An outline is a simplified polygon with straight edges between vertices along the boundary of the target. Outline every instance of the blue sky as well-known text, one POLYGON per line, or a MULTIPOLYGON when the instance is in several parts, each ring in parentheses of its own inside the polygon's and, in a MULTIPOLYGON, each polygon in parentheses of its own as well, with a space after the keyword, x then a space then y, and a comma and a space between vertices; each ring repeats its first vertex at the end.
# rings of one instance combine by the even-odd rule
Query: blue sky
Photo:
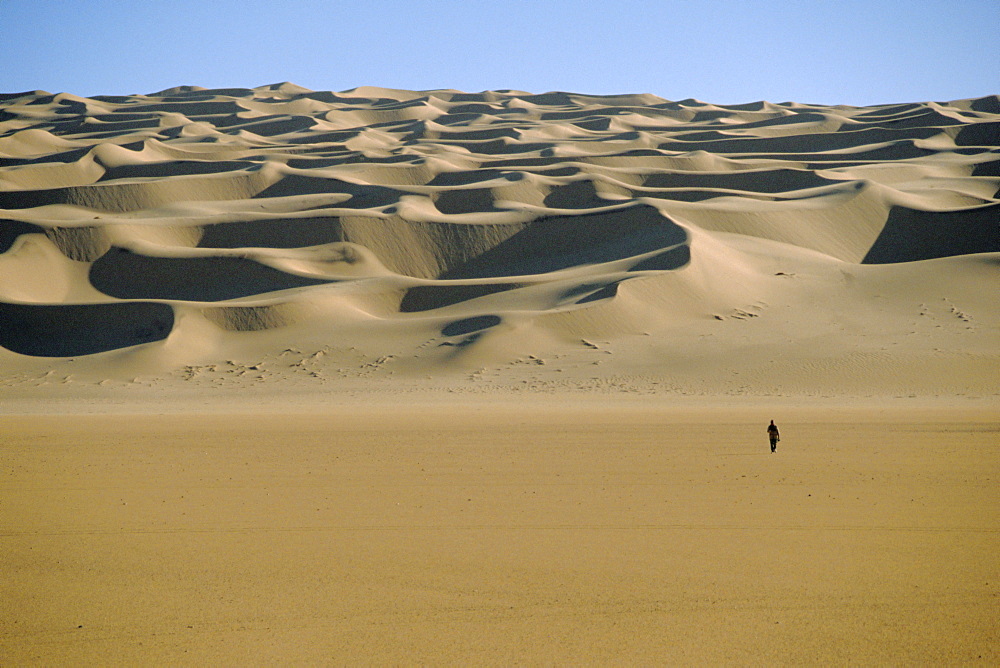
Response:
POLYGON ((1000 0, 388 0, 200 0, 0 0, 0 93, 39 89, 80 95, 150 93, 173 86, 252 87, 288 80, 314 90, 341 90, 366 85, 413 89, 453 88, 468 91, 511 88, 537 92, 560 90, 584 93, 652 93, 674 101, 690 97, 721 104, 766 100, 859 105, 911 101, 946 100, 1000 93, 1000 0))

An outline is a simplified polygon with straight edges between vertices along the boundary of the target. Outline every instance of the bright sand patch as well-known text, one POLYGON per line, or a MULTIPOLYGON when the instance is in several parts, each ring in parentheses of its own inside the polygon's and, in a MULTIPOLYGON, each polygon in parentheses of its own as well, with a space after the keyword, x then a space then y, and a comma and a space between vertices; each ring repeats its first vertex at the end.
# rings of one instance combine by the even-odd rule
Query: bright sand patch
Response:
POLYGON ((996 664, 1000 659, 997 626, 1000 507, 997 415, 987 410, 786 409, 778 416, 755 410, 664 410, 624 406, 597 411, 578 403, 575 407, 334 409, 322 415, 10 416, 1 419, 0 522, 0 664, 24 664, 473 663, 789 663, 996 664), (783 430, 778 454, 769 454, 763 427, 772 416, 783 430))

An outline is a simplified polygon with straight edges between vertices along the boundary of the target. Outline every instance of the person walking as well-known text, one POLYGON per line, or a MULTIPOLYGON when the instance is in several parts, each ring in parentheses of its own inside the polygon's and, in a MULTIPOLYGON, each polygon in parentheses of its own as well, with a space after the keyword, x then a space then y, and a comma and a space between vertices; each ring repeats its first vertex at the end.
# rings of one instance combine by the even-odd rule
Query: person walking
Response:
POLYGON ((776 451, 777 443, 780 440, 778 427, 775 424, 773 420, 771 420, 770 424, 767 428, 767 432, 769 437, 771 450, 772 454, 776 451))

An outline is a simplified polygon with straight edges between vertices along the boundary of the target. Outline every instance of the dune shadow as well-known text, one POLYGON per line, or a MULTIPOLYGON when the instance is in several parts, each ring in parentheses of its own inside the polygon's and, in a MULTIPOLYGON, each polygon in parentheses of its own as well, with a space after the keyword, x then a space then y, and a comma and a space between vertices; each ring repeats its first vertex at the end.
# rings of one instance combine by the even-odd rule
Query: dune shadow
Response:
POLYGON ((491 188, 475 188, 473 189, 462 189, 446 190, 439 193, 435 202, 436 209, 444 214, 459 214, 495 211, 494 200, 491 188))
MULTIPOLYGON (((991 176, 995 177, 1000 176, 1000 160, 977 163, 974 167, 971 176, 991 176)), ((1000 196, 1000 190, 997 195, 996 193, 994 197, 1000 196)))
POLYGON ((971 109, 974 111, 995 114, 1000 114, 1000 95, 990 95, 974 100, 971 104, 971 109))
POLYGON ((453 280, 543 274, 575 266, 611 262, 673 246, 687 241, 687 232, 651 207, 641 205, 611 211, 571 216, 557 216, 538 219, 500 244, 441 275, 440 279, 453 280))
POLYGON ((15 220, 4 219, 0 219, 0 254, 8 251, 13 245, 17 238, 24 234, 35 233, 44 233, 45 230, 39 226, 33 224, 15 220))
POLYGON ((977 123, 971 123, 961 128, 956 135, 955 142, 957 146, 974 146, 997 147, 1000 143, 1000 122, 981 122, 977 123))
POLYGON ((160 127, 160 118, 152 114, 103 114, 91 116, 100 123, 88 126, 94 131, 125 135, 136 131, 160 127))
POLYGON ((39 207, 54 204, 65 204, 72 203, 69 188, 46 189, 11 191, 0 191, 0 209, 17 210, 39 207))
POLYGON ((19 354, 41 357, 67 357, 100 353, 165 339, 173 328, 174 312, 168 304, 140 302, 82 305, 35 305, 13 304, 0 302, 0 346, 19 354))
POLYGON ((911 114, 915 112, 919 112, 923 107, 919 104, 915 103, 903 103, 899 104, 880 105, 873 108, 869 111, 857 113, 853 117, 854 120, 879 120, 911 114))
POLYGON ((463 112, 461 113, 451 113, 443 114, 435 118, 434 122, 439 125, 446 126, 459 126, 471 124, 482 119, 484 115, 480 113, 470 112, 463 112))
MULTIPOLYGON (((400 304, 400 312, 418 312, 441 308, 496 293, 524 287, 524 282, 462 283, 471 280, 536 275, 584 265, 608 263, 660 250, 664 252, 637 261, 628 271, 665 271, 679 269, 690 261, 687 232, 651 207, 638 206, 607 212, 539 219, 499 244, 440 275, 439 280, 452 282, 417 286, 407 290, 400 304)), ((578 304, 614 296, 619 281, 603 282, 571 289, 562 299, 576 298, 578 304)))
POLYGON ((840 181, 822 177, 814 172, 805 170, 783 169, 759 170, 716 173, 694 172, 662 172, 649 175, 643 183, 643 188, 712 188, 774 194, 834 184, 840 181))
POLYGON ((611 298, 617 295, 619 285, 626 279, 609 281, 608 282, 588 283, 578 285, 564 292, 561 296, 561 300, 570 300, 577 304, 585 304, 611 298))
POLYGON ((958 211, 940 212, 922 211, 899 206, 893 207, 881 232, 863 260, 863 264, 887 264, 986 252, 1000 252, 1000 203, 958 211))
POLYGON ((112 297, 137 300, 148 299, 212 302, 258 295, 281 290, 327 284, 335 281, 302 277, 286 273, 246 258, 222 257, 166 258, 141 255, 122 248, 113 247, 91 265, 90 281, 97 290, 112 297))
MULTIPOLYGON (((565 163, 569 160, 565 157, 552 155, 550 156, 500 158, 492 160, 484 160, 481 164, 481 168, 487 169, 538 171, 533 168, 556 166, 560 168, 565 166, 565 163)), ((545 175, 555 175, 548 172, 545 175)))
POLYGON ((552 151, 554 144, 550 142, 529 142, 503 141, 503 139, 481 140, 466 140, 450 140, 440 142, 449 146, 464 148, 474 155, 484 156, 513 155, 527 153, 539 153, 544 157, 549 157, 545 154, 552 151))
POLYGON ((438 187, 453 187, 473 184, 496 179, 506 176, 505 172, 493 169, 479 169, 477 170, 471 170, 451 172, 442 172, 435 175, 426 185, 438 187))
MULTIPOLYGON (((310 149, 301 150, 303 154, 314 153, 332 154, 334 147, 327 144, 339 145, 343 150, 343 143, 360 134, 360 129, 356 130, 334 131, 315 131, 298 136, 287 136, 282 138, 282 142, 292 145, 318 145, 310 149)), ((314 167, 320 167, 344 164, 344 159, 333 159, 332 155, 326 164, 310 162, 311 158, 290 158, 287 166, 299 169, 308 169, 314 167)), ((364 155, 351 152, 350 155, 356 155, 363 161, 364 155)))
POLYGON ((233 100, 217 100, 207 96, 180 97, 164 98, 160 101, 155 102, 131 104, 124 110, 133 113, 169 112, 182 114, 191 120, 204 120, 212 122, 212 116, 225 116, 250 111, 233 100))
POLYGON ((391 188, 375 185, 360 185, 329 178, 305 176, 295 174, 286 176, 279 181, 257 193, 254 198, 286 197, 313 194, 334 194, 338 193, 351 195, 350 199, 337 205, 346 208, 375 208, 398 202, 401 192, 391 188))
POLYGON ((492 314, 475 316, 452 322, 443 327, 441 331, 442 335, 449 337, 465 335, 494 327, 502 322, 500 316, 492 314))
MULTIPOLYGON (((870 119, 855 117, 855 121, 869 127, 897 130, 908 128, 922 128, 933 127, 940 128, 963 125, 967 122, 927 108, 922 108, 914 112, 895 115, 889 117, 870 119)), ((851 132, 855 126, 845 126, 840 127, 837 132, 851 132)))
POLYGON ((202 161, 188 160, 165 162, 131 164, 112 167, 105 167, 105 172, 100 181, 135 178, 167 178, 179 176, 206 175, 236 171, 260 167, 260 163, 248 161, 202 161))
POLYGON ((775 154, 798 153, 824 153, 881 144, 887 142, 926 139, 940 133, 938 128, 909 128, 901 130, 894 130, 882 128, 868 128, 859 130, 830 133, 820 133, 782 136, 778 137, 758 137, 715 139, 686 136, 681 139, 672 139, 657 145, 660 149, 685 151, 702 150, 714 153, 771 153, 775 154))
POLYGON ((308 130, 317 124, 314 118, 306 116, 298 116, 276 115, 262 117, 246 118, 233 114, 224 118, 215 120, 214 125, 220 131, 229 134, 235 134, 242 130, 263 137, 270 137, 308 130))
POLYGON ((486 128, 477 127, 466 129, 459 129, 439 132, 438 140, 445 142, 462 141, 476 142, 506 138, 515 139, 521 136, 521 132, 516 128, 510 127, 486 128))
POLYGON ((71 149, 64 151, 28 157, 6 157, 0 156, 0 167, 4 167, 34 165, 51 164, 58 163, 66 164, 78 162, 88 154, 92 149, 89 147, 71 149))
POLYGON ((516 283, 491 283, 489 284, 451 284, 416 286, 408 289, 402 299, 398 310, 403 313, 427 311, 452 305, 493 294, 518 289, 524 285, 516 283))
POLYGON ((316 217, 314 218, 293 218, 237 221, 226 223, 218 223, 204 226, 202 236, 198 245, 204 248, 230 248, 251 247, 274 248, 294 248, 320 245, 345 241, 339 217, 316 217))
POLYGON ((773 201, 774 197, 768 197, 763 195, 749 194, 740 194, 723 191, 707 189, 689 189, 685 190, 674 190, 666 192, 662 191, 650 191, 634 190, 635 195, 664 200, 680 202, 699 202, 722 197, 728 197, 741 196, 748 199, 773 201))
POLYGON ((592 180, 579 180, 566 185, 554 187, 544 200, 544 205, 551 208, 564 209, 585 209, 603 207, 608 205, 609 201, 602 198, 598 195, 595 184, 592 180))

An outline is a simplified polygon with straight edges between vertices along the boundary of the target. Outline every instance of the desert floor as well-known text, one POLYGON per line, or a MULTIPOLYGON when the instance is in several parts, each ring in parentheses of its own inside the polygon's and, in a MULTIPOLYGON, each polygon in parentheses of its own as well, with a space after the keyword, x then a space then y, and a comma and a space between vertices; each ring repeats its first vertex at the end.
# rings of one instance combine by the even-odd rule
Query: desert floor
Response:
POLYGON ((523 404, 344 406, 307 414, 28 415, 0 417, 0 661, 3 665, 108 664, 428 663, 433 664, 999 663, 1000 417, 987 407, 782 407, 777 414, 758 406, 702 408, 547 400, 523 404), (771 455, 763 428, 772 417, 783 430, 779 451, 771 455))

